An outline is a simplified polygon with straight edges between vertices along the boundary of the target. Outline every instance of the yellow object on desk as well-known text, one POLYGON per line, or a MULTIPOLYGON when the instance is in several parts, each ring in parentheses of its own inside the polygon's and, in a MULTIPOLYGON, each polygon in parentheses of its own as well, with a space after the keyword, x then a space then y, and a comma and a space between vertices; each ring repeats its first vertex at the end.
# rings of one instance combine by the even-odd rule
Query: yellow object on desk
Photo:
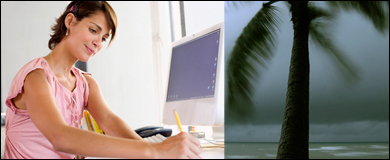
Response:
POLYGON ((90 118, 90 114, 88 110, 84 110, 84 117, 88 127, 89 132, 90 131, 94 131, 92 127, 92 124, 90 118))
POLYGON ((99 133, 104 135, 105 134, 100 128, 97 123, 89 112, 88 110, 84 110, 84 118, 88 127, 88 130, 91 131, 99 133))
POLYGON ((182 131, 180 120, 178 115, 175 109, 174 111, 175 117, 181 133, 182 131))
POLYGON ((100 128, 97 123, 91 115, 89 115, 90 117, 91 122, 92 120, 92 127, 94 130, 96 132, 104 135, 104 133, 100 128))

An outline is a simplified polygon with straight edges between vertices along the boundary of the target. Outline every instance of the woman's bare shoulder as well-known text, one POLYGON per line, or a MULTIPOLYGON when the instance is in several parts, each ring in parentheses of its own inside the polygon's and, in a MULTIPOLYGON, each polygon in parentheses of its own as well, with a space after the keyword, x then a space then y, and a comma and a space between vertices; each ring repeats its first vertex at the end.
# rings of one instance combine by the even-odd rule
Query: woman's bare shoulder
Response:
POLYGON ((25 79, 24 89, 29 88, 35 90, 40 90, 45 88, 40 88, 44 86, 50 88, 48 81, 47 81, 45 73, 43 69, 36 69, 27 74, 27 75, 25 79))
POLYGON ((38 68, 34 70, 27 74, 26 79, 28 76, 36 78, 40 77, 43 78, 41 77, 46 77, 44 70, 45 69, 38 68))
POLYGON ((41 83, 45 83, 46 82, 47 84, 47 81, 45 73, 43 69, 36 69, 27 74, 26 78, 25 79, 25 83, 24 87, 26 87, 26 85, 33 85, 30 87, 34 87, 37 84, 41 83))
POLYGON ((26 88, 30 90, 39 90, 40 88, 36 86, 38 85, 47 82, 45 77, 45 73, 43 69, 36 69, 27 74, 25 81, 21 94, 20 92, 14 99, 13 97, 13 102, 16 108, 22 109, 25 110, 27 109, 24 99, 25 91, 26 88))
POLYGON ((82 73, 82 74, 85 78, 87 81, 89 86, 93 85, 97 85, 98 84, 95 78, 94 77, 93 78, 91 74, 87 73, 82 73))

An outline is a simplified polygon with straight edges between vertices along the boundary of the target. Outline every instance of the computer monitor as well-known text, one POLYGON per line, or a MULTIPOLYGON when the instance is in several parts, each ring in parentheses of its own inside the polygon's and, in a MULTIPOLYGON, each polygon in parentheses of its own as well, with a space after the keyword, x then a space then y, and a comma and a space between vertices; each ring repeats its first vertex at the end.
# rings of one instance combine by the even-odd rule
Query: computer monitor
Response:
POLYGON ((163 112, 163 124, 172 125, 177 125, 174 113, 174 109, 178 113, 182 125, 201 126, 222 126, 224 122, 224 60, 223 45, 224 41, 223 34, 224 32, 223 21, 202 31, 192 34, 172 43, 171 50, 170 66, 168 70, 168 78, 166 90, 165 102, 163 112))

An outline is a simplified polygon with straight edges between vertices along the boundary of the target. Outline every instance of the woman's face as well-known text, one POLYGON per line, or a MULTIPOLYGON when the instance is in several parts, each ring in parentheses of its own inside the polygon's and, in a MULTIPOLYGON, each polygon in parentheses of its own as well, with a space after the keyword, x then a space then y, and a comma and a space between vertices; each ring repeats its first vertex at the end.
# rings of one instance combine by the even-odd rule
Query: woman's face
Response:
POLYGON ((73 23, 77 20, 74 17, 73 20, 74 21, 70 26, 68 35, 65 40, 67 41, 67 47, 72 55, 77 58, 81 61, 85 62, 89 60, 93 56, 102 49, 104 43, 109 37, 109 27, 108 22, 103 11, 97 11, 96 13, 89 17, 82 20, 77 23, 73 23))

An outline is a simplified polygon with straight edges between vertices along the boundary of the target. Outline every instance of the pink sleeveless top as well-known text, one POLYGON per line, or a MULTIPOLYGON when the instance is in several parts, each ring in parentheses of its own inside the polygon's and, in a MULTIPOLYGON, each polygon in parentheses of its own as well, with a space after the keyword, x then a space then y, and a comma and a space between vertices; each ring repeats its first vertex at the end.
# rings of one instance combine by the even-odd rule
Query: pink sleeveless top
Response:
POLYGON ((5 126, 6 130, 5 149, 4 158, 43 158, 47 159, 68 158, 74 158, 76 155, 55 151, 52 145, 40 131, 39 131, 30 118, 27 110, 19 109, 15 107, 12 101, 22 90, 27 74, 36 69, 43 69, 45 73, 47 80, 51 87, 55 99, 56 105, 68 125, 79 128, 81 124, 81 120, 83 116, 83 112, 84 108, 87 104, 89 92, 88 84, 82 73, 86 73, 72 66, 72 71, 76 78, 76 87, 72 92, 70 91, 59 83, 55 75, 50 68, 46 60, 42 56, 29 62, 21 68, 12 81, 8 96, 6 99, 6 104, 8 108, 6 112, 6 122, 5 126))

